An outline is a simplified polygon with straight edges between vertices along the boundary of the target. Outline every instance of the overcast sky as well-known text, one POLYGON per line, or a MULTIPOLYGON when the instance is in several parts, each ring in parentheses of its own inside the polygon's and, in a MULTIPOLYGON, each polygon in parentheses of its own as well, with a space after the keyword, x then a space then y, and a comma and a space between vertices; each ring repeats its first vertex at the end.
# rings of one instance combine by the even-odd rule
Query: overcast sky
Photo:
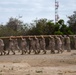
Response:
MULTIPOLYGON (((7 21, 8 23, 8 21, 10 17, 14 17, 15 19, 15 17, 20 19, 21 20, 25 23, 27 23, 31 22, 36 19, 45 18, 52 20, 54 20, 54 17, 55 13, 54 15, 55 9, 55 5, 54 7, 55 3, 54 2, 56 1, 52 0, 0 0, 0 23, 1 23, 5 24, 7 21), (22 18, 19 18, 19 16, 22 16, 22 18)), ((56 0, 59 1, 59 13, 60 19, 64 19, 66 22, 68 20, 67 17, 68 16, 74 13, 72 12, 75 11, 76 11, 76 0, 56 0)))

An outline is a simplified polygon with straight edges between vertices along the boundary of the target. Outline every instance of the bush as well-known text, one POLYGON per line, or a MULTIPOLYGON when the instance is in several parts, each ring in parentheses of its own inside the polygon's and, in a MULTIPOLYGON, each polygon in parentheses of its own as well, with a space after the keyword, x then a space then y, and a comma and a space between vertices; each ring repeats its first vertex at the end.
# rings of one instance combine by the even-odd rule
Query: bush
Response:
POLYGON ((62 35, 64 34, 60 31, 55 31, 54 34, 57 35, 62 35))

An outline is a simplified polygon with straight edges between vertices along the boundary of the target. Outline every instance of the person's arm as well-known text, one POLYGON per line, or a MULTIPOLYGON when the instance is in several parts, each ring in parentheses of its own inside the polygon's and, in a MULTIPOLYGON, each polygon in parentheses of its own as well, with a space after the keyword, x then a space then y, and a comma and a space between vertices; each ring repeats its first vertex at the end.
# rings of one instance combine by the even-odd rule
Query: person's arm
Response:
POLYGON ((31 40, 30 36, 29 35, 29 40, 31 40))
POLYGON ((35 39, 37 39, 37 37, 35 35, 35 39))
POLYGON ((21 36, 20 36, 23 41, 25 39, 21 36))
POLYGON ((9 36, 11 37, 8 39, 12 40, 13 36, 9 36))

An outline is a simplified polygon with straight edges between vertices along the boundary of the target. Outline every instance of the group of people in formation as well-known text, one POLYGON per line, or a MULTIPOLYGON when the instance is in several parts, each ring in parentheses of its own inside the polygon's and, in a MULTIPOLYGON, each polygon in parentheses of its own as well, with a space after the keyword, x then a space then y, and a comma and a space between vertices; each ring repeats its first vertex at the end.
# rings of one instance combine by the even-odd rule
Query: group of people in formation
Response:
MULTIPOLYGON (((13 36, 9 38, 9 45, 7 50, 4 50, 4 46, 5 46, 4 42, 1 38, 0 41, 0 55, 9 55, 11 51, 14 56, 16 54, 16 50, 18 50, 18 53, 19 51, 21 55, 26 54, 26 53, 29 54, 32 52, 35 54, 38 54, 42 52, 44 54, 48 53, 47 52, 46 45, 45 37, 41 35, 42 36, 38 38, 37 36, 30 37, 29 35, 28 40, 27 42, 27 38, 23 38, 21 35, 21 41, 22 42, 18 43, 18 39, 14 38, 13 40, 13 36)), ((68 36, 61 36, 63 35, 55 36, 57 35, 54 36, 48 35, 48 40, 49 40, 48 44, 49 42, 48 46, 48 50, 50 50, 50 53, 54 54, 57 53, 63 53, 65 49, 64 45, 65 43, 64 39, 65 40, 66 38, 66 50, 69 52, 71 52, 70 41, 70 37, 68 36)), ((73 36, 74 40, 76 37, 74 36, 73 36)))

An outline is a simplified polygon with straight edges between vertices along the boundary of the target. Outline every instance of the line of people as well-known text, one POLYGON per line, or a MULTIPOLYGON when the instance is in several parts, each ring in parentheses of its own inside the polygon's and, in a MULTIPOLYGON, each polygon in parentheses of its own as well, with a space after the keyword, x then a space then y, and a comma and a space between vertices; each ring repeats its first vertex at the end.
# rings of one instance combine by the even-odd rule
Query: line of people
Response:
MULTIPOLYGON (((0 52, 1 54, 0 55, 4 55, 2 54, 6 55, 4 54, 9 55, 10 54, 10 50, 13 54, 14 56, 16 54, 15 50, 19 50, 17 51, 21 53, 21 55, 28 53, 29 54, 33 51, 34 54, 39 54, 42 50, 44 55, 45 53, 46 55, 47 50, 46 49, 46 44, 45 37, 41 36, 40 38, 35 37, 37 36, 31 37, 29 37, 27 42, 27 38, 23 38, 21 35, 21 40, 20 45, 19 47, 18 40, 16 39, 12 39, 12 37, 10 37, 9 42, 9 46, 7 50, 5 52, 4 47, 5 45, 3 40, 1 38, 0 41, 0 52)), ((55 54, 57 49, 57 53, 63 53, 65 49, 64 46, 65 42, 64 41, 66 38, 66 47, 68 52, 72 51, 71 50, 70 45, 70 37, 68 36, 63 36, 61 35, 57 36, 53 36, 49 35, 48 40, 49 40, 48 49, 49 49, 51 53, 55 54)))

